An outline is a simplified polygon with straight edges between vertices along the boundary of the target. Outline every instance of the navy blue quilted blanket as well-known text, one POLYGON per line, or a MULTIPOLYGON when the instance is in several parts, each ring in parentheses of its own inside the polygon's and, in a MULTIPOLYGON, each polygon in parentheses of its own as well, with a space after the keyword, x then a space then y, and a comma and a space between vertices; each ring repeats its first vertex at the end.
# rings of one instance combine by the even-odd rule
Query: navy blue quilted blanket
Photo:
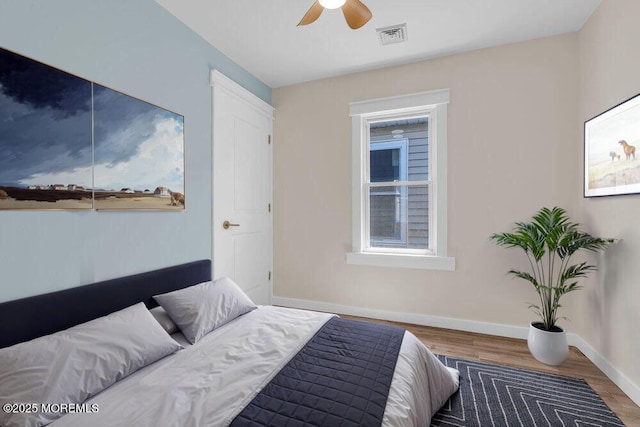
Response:
POLYGON ((335 317, 330 319, 300 351, 244 409, 230 425, 235 427, 260 426, 284 427, 305 426, 331 427, 336 426, 380 426, 384 412, 391 382, 405 329, 387 325, 335 317))

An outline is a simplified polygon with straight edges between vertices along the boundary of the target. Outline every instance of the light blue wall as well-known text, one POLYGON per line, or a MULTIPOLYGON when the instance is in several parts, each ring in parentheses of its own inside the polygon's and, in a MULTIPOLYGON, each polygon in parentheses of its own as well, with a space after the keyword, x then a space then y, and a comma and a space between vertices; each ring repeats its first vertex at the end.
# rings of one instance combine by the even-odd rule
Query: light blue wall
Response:
POLYGON ((0 46, 176 112, 185 116, 185 149, 187 209, 182 212, 104 212, 48 211, 0 211, 0 302, 203 258, 211 257, 211 104, 209 69, 216 68, 267 102, 271 102, 271 89, 230 60, 194 33, 152 0, 0 0, 0 46))

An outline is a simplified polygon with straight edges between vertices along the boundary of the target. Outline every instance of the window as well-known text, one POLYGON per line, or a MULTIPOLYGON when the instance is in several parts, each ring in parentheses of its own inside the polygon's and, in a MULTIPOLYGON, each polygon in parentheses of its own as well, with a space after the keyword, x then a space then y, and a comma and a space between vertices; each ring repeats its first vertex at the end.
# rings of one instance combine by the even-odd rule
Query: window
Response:
POLYGON ((353 150, 353 233, 352 252, 347 254, 347 263, 387 266, 449 270, 455 270, 455 259, 447 256, 446 176, 446 134, 449 91, 445 90, 426 92, 403 96, 351 103, 353 150))
POLYGON ((400 141, 386 140, 382 139, 378 141, 372 141, 370 145, 370 165, 369 169, 370 179, 369 192, 370 240, 375 247, 401 247, 407 244, 407 217, 406 188, 394 185, 399 181, 407 181, 407 138, 400 141))

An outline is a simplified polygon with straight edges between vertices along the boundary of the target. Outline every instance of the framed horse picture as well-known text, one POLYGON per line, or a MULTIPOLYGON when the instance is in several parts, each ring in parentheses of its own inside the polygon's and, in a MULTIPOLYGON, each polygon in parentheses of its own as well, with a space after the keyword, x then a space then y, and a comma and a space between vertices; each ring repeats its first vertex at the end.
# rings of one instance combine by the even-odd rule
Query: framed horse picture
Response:
POLYGON ((640 193, 640 94, 631 98, 588 120, 584 124, 584 197, 591 197, 640 193))

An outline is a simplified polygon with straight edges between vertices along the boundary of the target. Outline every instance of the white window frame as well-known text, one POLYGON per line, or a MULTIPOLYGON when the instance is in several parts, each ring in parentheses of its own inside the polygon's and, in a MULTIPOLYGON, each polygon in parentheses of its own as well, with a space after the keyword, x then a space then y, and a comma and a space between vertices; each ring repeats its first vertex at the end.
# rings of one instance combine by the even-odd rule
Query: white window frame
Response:
POLYGON ((346 254, 346 259, 349 264, 455 271, 455 258, 447 256, 447 108, 450 96, 449 89, 443 89, 388 98, 383 98, 350 103, 350 115, 352 119, 352 251, 346 254), (429 116, 429 251, 410 249, 386 248, 372 248, 369 243, 368 204, 368 168, 370 143, 369 136, 369 124, 376 121, 391 120, 409 115, 429 116))
MULTIPOLYGON (((399 181, 406 181, 408 174, 408 138, 402 138, 393 140, 377 141, 373 144, 370 144, 370 151, 399 149, 400 153, 400 160, 399 181)), ((401 229, 401 235, 400 239, 385 239, 377 240, 378 243, 406 243, 407 239, 407 223, 406 218, 408 217, 406 195, 406 190, 400 198, 399 214, 404 214, 405 220, 401 222, 403 225, 401 229)), ((382 183, 375 183, 378 185, 370 185, 369 188, 376 186, 387 185, 397 185, 397 181, 392 183, 388 182, 382 183)), ((367 196, 367 208, 364 213, 370 214, 368 206, 369 204, 369 199, 367 196)), ((386 193, 376 193, 379 195, 388 194, 386 193)), ((368 226, 365 231, 369 232, 368 226)), ((369 235, 368 240, 372 241, 369 235)), ((367 167, 371 162, 367 162, 367 167)), ((370 176, 369 171, 366 175, 370 176)))

